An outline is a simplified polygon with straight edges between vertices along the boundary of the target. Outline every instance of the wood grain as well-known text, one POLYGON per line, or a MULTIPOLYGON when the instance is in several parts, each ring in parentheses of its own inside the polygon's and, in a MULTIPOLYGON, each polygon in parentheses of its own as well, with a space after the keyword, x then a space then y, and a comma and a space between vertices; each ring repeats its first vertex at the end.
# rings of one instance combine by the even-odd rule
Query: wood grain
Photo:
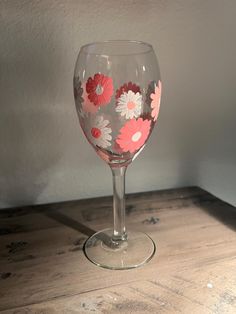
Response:
POLYGON ((112 224, 112 198, 108 197, 29 207, 0 211, 0 312, 5 314, 16 313, 149 313, 236 313, 236 212, 234 208, 201 189, 193 187, 180 189, 134 194, 127 196, 127 227, 140 230, 149 234, 157 244, 157 253, 151 262, 142 268, 125 271, 112 271, 96 267, 85 258, 82 251, 83 244, 88 235, 112 224))

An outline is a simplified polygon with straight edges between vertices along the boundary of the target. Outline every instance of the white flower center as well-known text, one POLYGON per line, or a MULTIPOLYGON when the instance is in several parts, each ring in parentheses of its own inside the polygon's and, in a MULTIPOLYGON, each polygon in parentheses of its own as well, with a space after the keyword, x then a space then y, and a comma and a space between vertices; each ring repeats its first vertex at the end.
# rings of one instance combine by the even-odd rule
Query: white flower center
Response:
POLYGON ((140 138, 142 135, 143 134, 139 131, 135 133, 134 133, 132 137, 132 141, 135 142, 137 142, 140 138))
POLYGON ((99 83, 96 88, 96 93, 97 95, 101 95, 103 92, 103 88, 99 83))

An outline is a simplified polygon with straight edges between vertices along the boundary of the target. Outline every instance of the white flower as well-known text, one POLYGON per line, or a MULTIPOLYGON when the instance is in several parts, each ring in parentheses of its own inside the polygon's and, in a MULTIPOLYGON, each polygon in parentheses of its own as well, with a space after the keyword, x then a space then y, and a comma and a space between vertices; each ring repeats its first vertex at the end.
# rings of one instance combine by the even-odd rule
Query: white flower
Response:
POLYGON ((111 146, 110 140, 111 141, 113 137, 109 134, 113 131, 107 126, 111 123, 107 120, 104 120, 103 116, 95 116, 97 117, 93 117, 90 121, 89 127, 87 130, 87 135, 90 141, 95 145, 104 148, 111 146))
POLYGON ((116 110, 116 112, 118 112, 127 119, 138 118, 141 113, 142 100, 142 96, 139 92, 135 93, 133 91, 129 90, 127 93, 125 92, 122 94, 118 100, 116 110))

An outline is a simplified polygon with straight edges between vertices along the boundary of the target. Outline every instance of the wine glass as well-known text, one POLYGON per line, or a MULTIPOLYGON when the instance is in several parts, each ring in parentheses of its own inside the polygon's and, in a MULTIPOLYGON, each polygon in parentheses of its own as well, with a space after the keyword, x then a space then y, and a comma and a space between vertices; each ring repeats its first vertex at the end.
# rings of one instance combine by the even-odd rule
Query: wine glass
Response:
POLYGON ((144 147, 150 135, 157 120, 159 112, 162 87, 159 68, 155 54, 151 45, 143 42, 123 40, 115 40, 88 44, 81 47, 75 67, 74 76, 74 97, 80 124, 85 136, 96 152, 111 168, 113 179, 113 206, 114 224, 113 228, 103 230, 96 233, 87 240, 84 246, 84 253, 90 261, 99 266, 111 269, 127 269, 137 267, 146 263, 152 258, 155 252, 155 243, 148 235, 137 230, 126 230, 125 221, 125 174, 127 166, 134 160, 144 147))

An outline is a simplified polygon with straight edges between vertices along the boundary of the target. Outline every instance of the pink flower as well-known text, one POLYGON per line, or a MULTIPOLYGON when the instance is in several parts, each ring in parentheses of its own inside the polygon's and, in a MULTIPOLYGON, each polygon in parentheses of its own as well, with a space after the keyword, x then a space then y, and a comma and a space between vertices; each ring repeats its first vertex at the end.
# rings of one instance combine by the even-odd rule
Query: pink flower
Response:
POLYGON ((109 77, 102 74, 95 74, 93 78, 90 77, 87 81, 86 86, 86 90, 88 94, 88 99, 92 102, 93 102, 95 106, 103 106, 107 105, 110 101, 113 93, 113 83, 112 78, 109 77))
POLYGON ((160 104, 161 99, 162 85, 161 81, 159 79, 158 84, 158 86, 155 86, 155 92, 150 95, 151 100, 152 98, 151 105, 152 110, 151 115, 154 119, 154 121, 156 121, 159 114, 160 104))
POLYGON ((142 147, 146 141, 149 135, 151 123, 152 122, 148 120, 144 120, 141 118, 137 119, 132 119, 127 122, 126 123, 120 130, 120 133, 117 138, 116 141, 120 147, 124 152, 128 152, 133 153, 142 147))
POLYGON ((119 99, 122 94, 127 93, 129 92, 127 91, 131 91, 136 94, 137 93, 141 93, 140 88, 140 87, 135 84, 131 82, 127 82, 129 83, 126 83, 120 87, 120 88, 116 90, 116 99, 119 99))
POLYGON ((123 154, 123 151, 117 142, 118 141, 115 141, 113 147, 114 152, 117 154, 123 154))

